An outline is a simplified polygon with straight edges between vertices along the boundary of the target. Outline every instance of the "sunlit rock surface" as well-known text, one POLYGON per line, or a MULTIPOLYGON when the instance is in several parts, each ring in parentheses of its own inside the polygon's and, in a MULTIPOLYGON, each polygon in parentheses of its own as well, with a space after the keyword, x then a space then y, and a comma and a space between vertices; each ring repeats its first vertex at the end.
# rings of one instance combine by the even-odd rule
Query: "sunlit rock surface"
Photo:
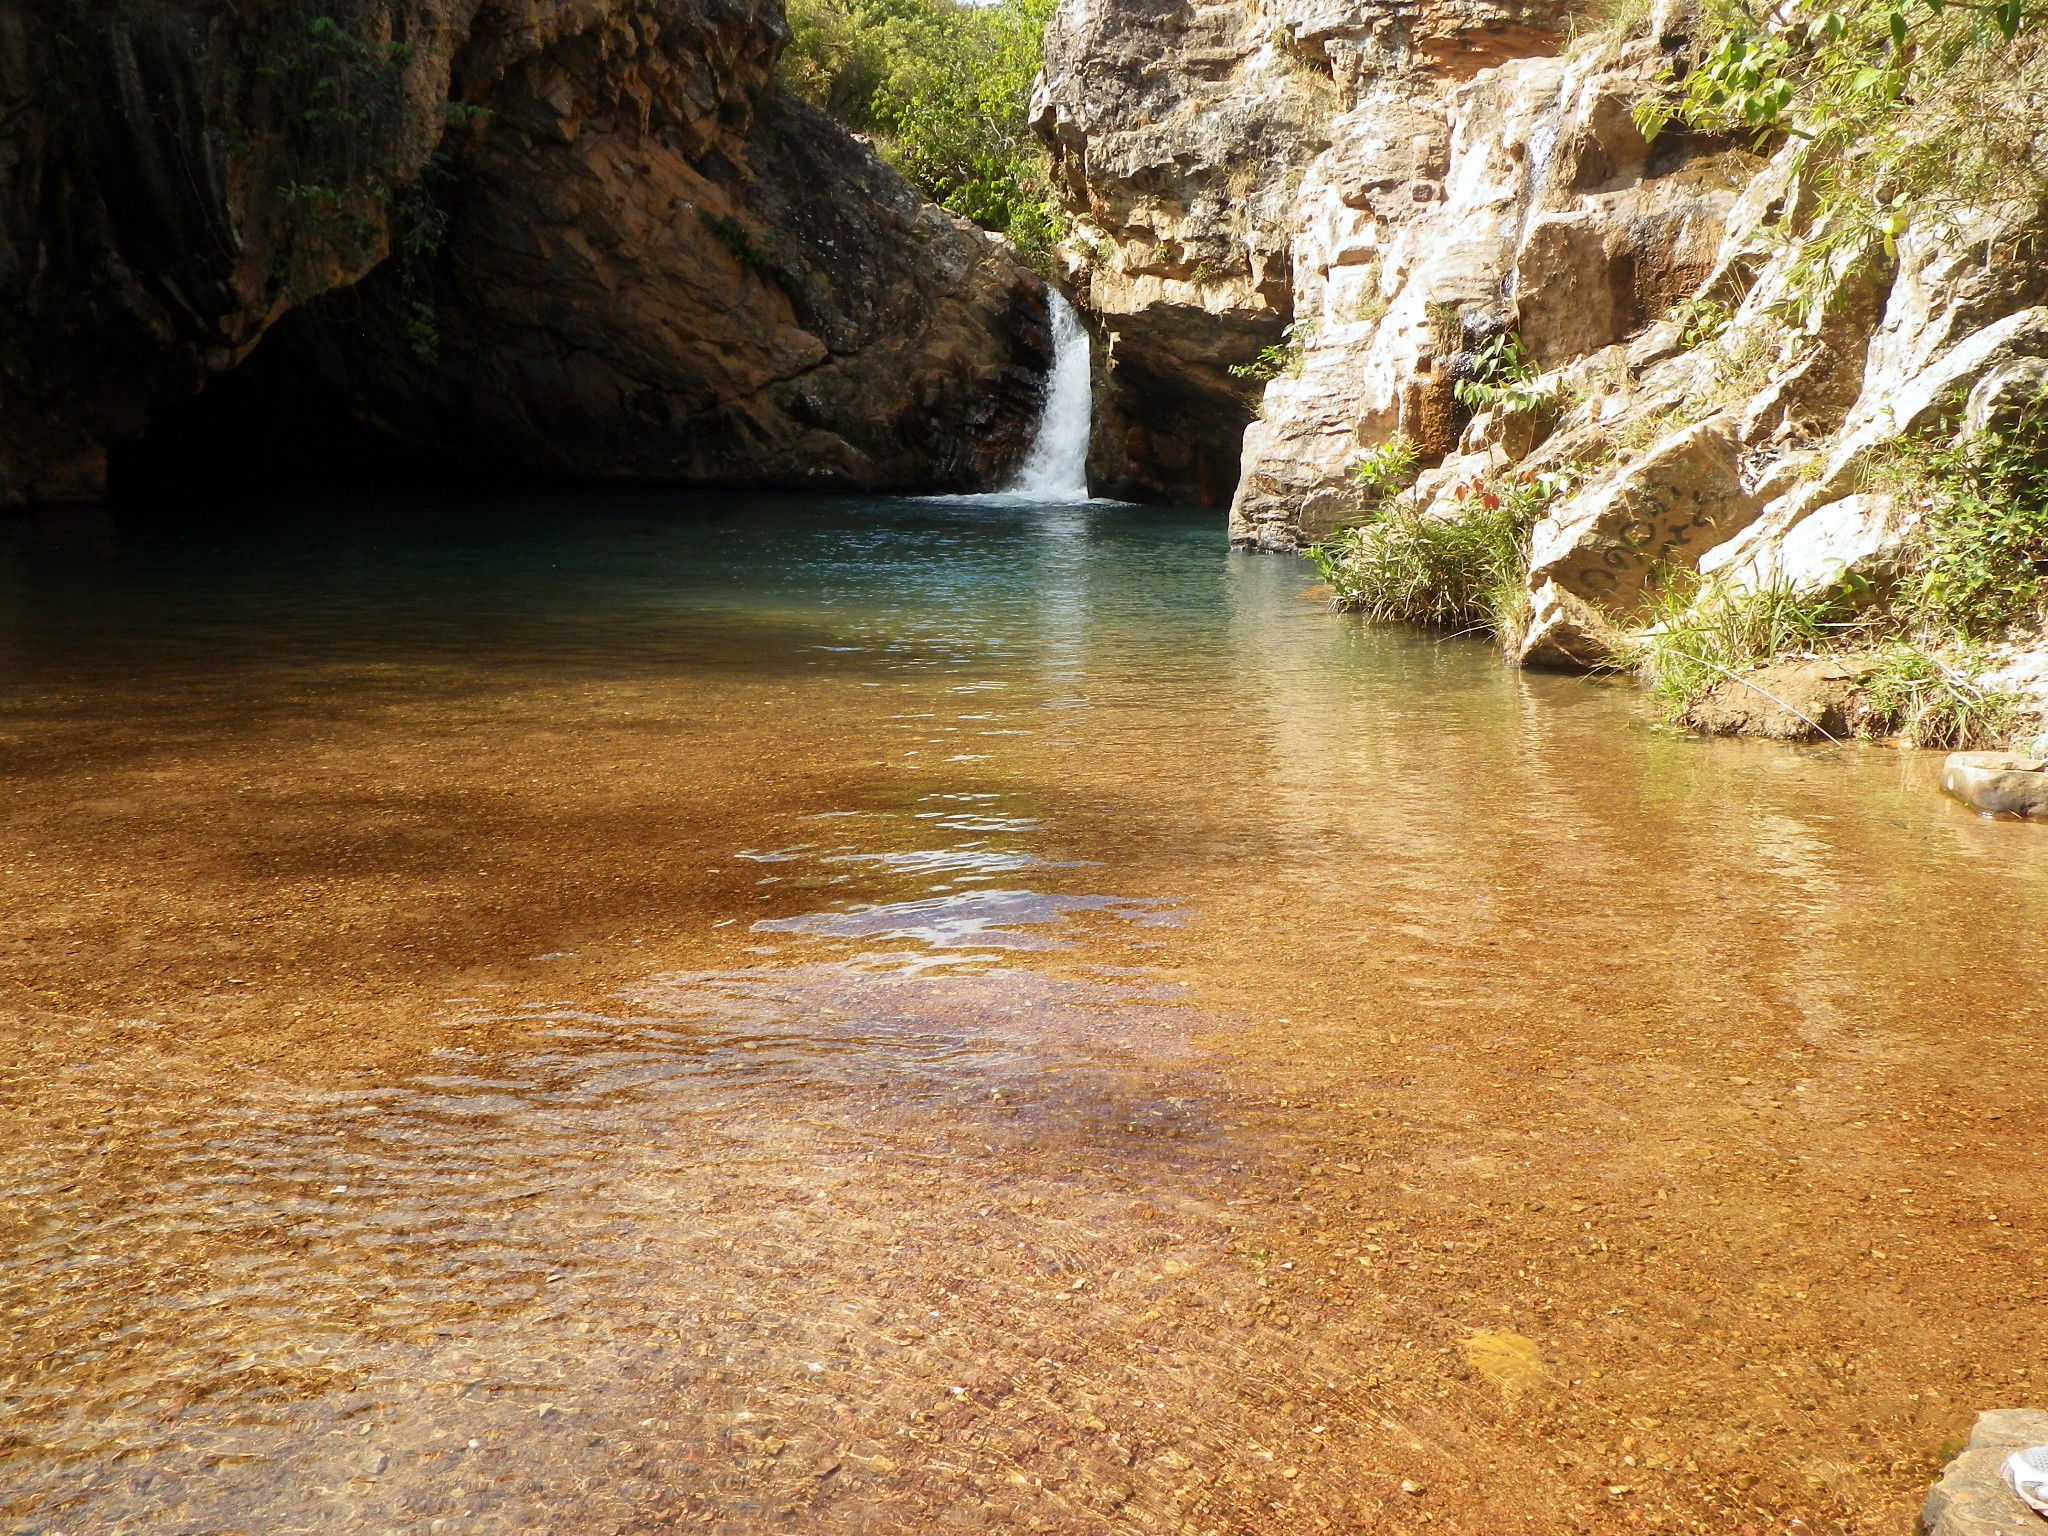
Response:
POLYGON ((1748 143, 1668 126, 1647 138, 1634 109, 1691 56, 1693 21, 1685 6, 1663 3, 1623 33, 1579 32, 1559 5, 1527 4, 1180 6, 1153 0, 1065 0, 1036 117, 1053 150, 1078 231, 1071 252, 1109 346, 1100 462, 1139 493, 1210 495, 1246 374, 1259 376, 1231 498, 1232 541, 1249 549, 1299 550, 1371 510, 1352 471, 1379 446, 1403 438, 1418 457, 1408 500, 1431 516, 1457 518, 1475 481, 1549 476, 1550 500, 1533 535, 1526 628, 1508 647, 1526 665, 1605 664, 1669 573, 1699 569, 1740 587, 1785 584, 1807 593, 1854 576, 1866 602, 1883 602, 1924 506, 1880 483, 1895 440, 1959 417, 1973 428, 2007 423, 2048 377, 2048 249, 2032 206, 1952 210, 1853 263, 1809 244, 1818 230, 1785 219, 1798 197, 1792 146, 1767 158, 1748 143), (1484 381, 1510 340, 1527 370, 1520 399, 1460 399, 1460 380, 1484 381))
POLYGON ((1943 789, 1974 808, 1992 814, 2048 821, 2048 760, 2009 752, 1952 753, 1945 762, 1942 780, 1943 789))
POLYGON ((2038 1530, 2043 1522, 2016 1495, 2004 1478, 2003 1465, 2013 1451, 2048 1442, 2048 1412, 2030 1409, 2005 1409, 1980 1413, 1964 1452, 1949 1464, 1920 1514, 1918 1528, 1922 1536, 2018 1536, 2038 1530))

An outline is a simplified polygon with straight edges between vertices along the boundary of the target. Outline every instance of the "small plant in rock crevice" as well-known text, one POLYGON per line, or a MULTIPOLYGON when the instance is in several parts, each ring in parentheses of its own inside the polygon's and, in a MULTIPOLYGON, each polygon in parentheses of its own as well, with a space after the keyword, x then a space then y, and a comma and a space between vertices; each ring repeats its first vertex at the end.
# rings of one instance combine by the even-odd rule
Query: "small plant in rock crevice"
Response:
POLYGON ((1281 376, 1299 374, 1307 347, 1318 328, 1318 322, 1313 318, 1294 321, 1285 328, 1282 341, 1262 349, 1252 363, 1229 366, 1228 372, 1235 377, 1257 382, 1268 382, 1281 376))
POLYGON ((1537 386, 1539 371, 1516 334, 1509 330, 1488 338, 1454 360, 1453 394, 1458 403, 1473 412, 1496 408, 1512 414, 1553 409, 1559 402, 1556 390, 1537 386))
POLYGON ((1686 351, 1695 350, 1716 340, 1728 327, 1734 318, 1735 308, 1726 302, 1711 298, 1691 298, 1672 306, 1669 317, 1678 326, 1678 345, 1686 351))
POLYGON ((1397 433, 1352 461, 1348 469, 1349 479, 1364 493, 1367 507, 1378 507, 1412 483, 1420 460, 1420 449, 1404 435, 1397 433))

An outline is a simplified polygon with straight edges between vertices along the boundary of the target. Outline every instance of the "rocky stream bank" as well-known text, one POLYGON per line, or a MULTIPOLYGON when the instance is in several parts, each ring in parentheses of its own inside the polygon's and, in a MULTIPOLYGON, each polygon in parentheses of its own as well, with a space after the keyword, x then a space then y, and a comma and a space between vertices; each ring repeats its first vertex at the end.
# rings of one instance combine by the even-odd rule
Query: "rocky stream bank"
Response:
MULTIPOLYGON (((1799 145, 1638 126, 1638 107, 1698 52, 1699 16, 1680 5, 1594 29, 1558 0, 1284 0, 1257 6, 1075 2, 1061 7, 1035 112, 1077 227, 1073 268, 1109 345, 1097 474, 1109 483, 1203 497, 1230 482, 1232 540, 1251 549, 1301 549, 1385 510, 1451 524, 1511 489, 1532 506, 1495 628, 1516 663, 1578 670, 1633 664, 1631 640, 1651 626, 1672 634, 1674 574, 1737 596, 1765 591, 1809 599, 1849 584, 1861 609, 1882 608, 1912 556, 1928 497, 1896 469, 1902 445, 1962 421, 1978 431, 2009 426, 2048 380, 2048 252, 2039 205, 2014 199, 1955 209, 1900 232, 1874 260, 1825 262, 1827 229, 1800 225, 1799 145)), ((1899 725, 1871 702, 1872 656, 1801 658, 1830 647, 1787 645, 1792 671, 1693 688, 1681 711, 1695 728, 1819 738, 1826 712, 1899 725)), ((1997 699, 1998 722, 1940 745, 2000 745, 2048 731, 2048 650, 2024 623, 1971 653, 1951 691, 1997 699)))

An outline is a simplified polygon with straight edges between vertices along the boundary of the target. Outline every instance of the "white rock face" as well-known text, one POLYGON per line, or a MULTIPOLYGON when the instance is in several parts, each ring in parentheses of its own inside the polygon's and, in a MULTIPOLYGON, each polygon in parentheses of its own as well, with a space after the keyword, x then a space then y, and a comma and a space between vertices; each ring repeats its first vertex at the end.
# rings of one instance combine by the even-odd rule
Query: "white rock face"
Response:
POLYGON ((1747 524, 1757 511, 1754 497, 1745 490, 1740 472, 1741 445, 1732 418, 1723 415, 1673 433, 1652 447, 1642 458, 1623 466, 1566 501, 1534 528, 1530 548, 1530 578, 1533 584, 1554 583, 1611 615, 1627 615, 1662 568, 1694 566, 1702 553, 1747 524))
POLYGON ((1880 589, 1896 575, 1898 563, 1918 518, 1917 509, 1886 493, 1858 493, 1821 505, 1769 538, 1728 541, 1709 551, 1699 562, 1699 569, 1744 592, 1782 586, 1802 595, 1817 595, 1852 580, 1880 589))
POLYGON ((1551 55, 1508 60, 1466 77, 1417 69, 1382 77, 1330 127, 1330 146, 1305 172, 1292 219, 1296 334, 1308 333, 1297 371, 1268 385, 1260 420, 1249 429, 1231 527, 1234 540, 1258 548, 1291 548, 1320 536, 1357 505, 1346 472, 1361 452, 1398 433, 1435 458, 1453 452, 1465 424, 1452 385, 1484 338, 1513 329, 1538 367, 1568 366, 1640 331, 1705 279, 1721 250, 1727 221, 1757 162, 1735 152, 1654 154, 1634 125, 1629 107, 1666 58, 1648 39, 1571 60, 1551 55))

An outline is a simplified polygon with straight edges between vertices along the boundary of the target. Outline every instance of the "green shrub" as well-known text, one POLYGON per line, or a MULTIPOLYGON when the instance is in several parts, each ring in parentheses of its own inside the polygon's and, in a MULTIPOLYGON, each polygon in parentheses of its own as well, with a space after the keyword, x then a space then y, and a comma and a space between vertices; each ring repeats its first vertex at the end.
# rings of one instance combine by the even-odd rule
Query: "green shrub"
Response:
POLYGON ((1873 478, 1922 505, 1906 572, 1892 603, 1903 624, 1961 641, 1993 636, 2017 623, 2048 613, 2048 407, 2036 400, 2009 427, 1948 440, 1903 439, 1893 442, 1873 478))
POLYGON ((1459 515, 1451 518, 1430 517, 1414 506, 1387 499, 1373 519, 1339 531, 1309 551, 1332 591, 1335 605, 1377 622, 1406 621, 1468 633, 1501 634, 1509 632, 1526 599, 1527 535, 1551 498, 1564 489, 1563 477, 1547 476, 1511 482, 1471 482, 1458 489, 1459 515))
POLYGON ((1801 241, 1779 312, 1812 330, 1845 276, 1895 248, 1909 226, 1950 224, 1959 209, 2037 200, 2048 187, 2048 172, 2035 148, 2043 104, 2042 8, 2025 0, 1793 0, 1767 7, 1740 0, 1710 0, 1699 37, 1705 49, 1688 71, 1668 75, 1663 89, 1637 105, 1637 125, 1652 138, 1674 117, 1706 131, 1748 136, 1762 150, 1789 139, 1801 196, 1789 201, 1778 232, 1801 241))
POLYGON ((1064 235, 1064 219, 1051 195, 1045 155, 1027 125, 1029 95, 1042 59, 1043 36, 1054 0, 1000 0, 978 5, 960 0, 792 0, 787 13, 793 37, 780 63, 783 79, 794 91, 854 130, 873 136, 885 157, 935 202, 1007 237, 1028 254, 1045 254, 1064 235))
POLYGON ((2030 708, 2028 701, 2014 694, 1980 688, 1963 669, 1980 659, 1966 651, 1947 656, 1901 641, 1881 647, 1864 689, 1871 727, 1898 733, 1914 746, 1950 750, 2003 747, 2020 729, 2030 708))

